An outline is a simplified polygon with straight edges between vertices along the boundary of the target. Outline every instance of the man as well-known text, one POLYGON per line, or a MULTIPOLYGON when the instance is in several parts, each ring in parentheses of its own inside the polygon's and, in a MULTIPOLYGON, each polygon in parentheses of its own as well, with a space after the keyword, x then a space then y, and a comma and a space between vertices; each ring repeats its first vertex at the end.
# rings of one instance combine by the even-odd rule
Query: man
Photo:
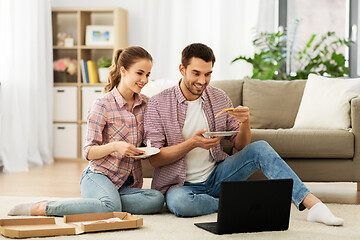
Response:
POLYGON ((220 186, 221 181, 245 180, 260 168, 265 176, 271 179, 292 178, 294 182, 292 197, 292 201, 299 210, 309 209, 308 221, 315 221, 330 225, 343 225, 343 219, 335 217, 327 207, 308 190, 297 176, 279 155, 265 141, 251 142, 250 120, 249 109, 243 106, 239 106, 216 117, 214 116, 223 109, 232 107, 231 101, 223 91, 209 85, 215 58, 212 49, 203 44, 197 43, 188 46, 183 50, 181 63, 179 67, 182 78, 178 85, 165 90, 149 100, 144 119, 145 141, 151 140, 151 145, 160 149, 160 153, 149 158, 151 164, 155 167, 152 188, 159 190, 165 195, 167 206, 172 213, 181 217, 189 217, 203 215, 217 212, 220 186), (220 144, 221 137, 207 138, 201 135, 207 131, 211 132, 224 131, 240 131, 236 134, 228 138, 239 152, 230 156, 223 151, 220 144))

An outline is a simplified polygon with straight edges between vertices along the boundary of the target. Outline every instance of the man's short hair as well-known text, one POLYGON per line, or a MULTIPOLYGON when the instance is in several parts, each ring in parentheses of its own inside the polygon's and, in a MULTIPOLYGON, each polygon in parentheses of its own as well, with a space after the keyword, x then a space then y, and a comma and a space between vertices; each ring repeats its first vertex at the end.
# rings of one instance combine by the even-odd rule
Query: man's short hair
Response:
POLYGON ((211 48, 204 44, 200 43, 194 43, 185 47, 183 51, 182 52, 182 57, 181 61, 182 65, 186 68, 190 63, 191 58, 195 57, 203 60, 206 62, 212 62, 212 66, 214 66, 215 60, 215 56, 211 48))

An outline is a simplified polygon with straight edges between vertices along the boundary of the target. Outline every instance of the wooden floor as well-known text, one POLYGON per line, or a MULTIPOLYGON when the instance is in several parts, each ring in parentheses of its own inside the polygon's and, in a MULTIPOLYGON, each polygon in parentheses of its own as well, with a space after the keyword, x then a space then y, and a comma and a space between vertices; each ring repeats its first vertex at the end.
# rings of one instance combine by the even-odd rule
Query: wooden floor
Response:
MULTIPOLYGON (((54 164, 36 168, 31 168, 28 172, 16 173, 0 173, 0 196, 16 196, 39 197, 80 197, 79 188, 79 184, 81 173, 88 163, 84 160, 84 162, 55 162, 54 164)), ((360 204, 360 192, 357 192, 357 187, 356 183, 305 183, 310 190, 325 203, 335 203, 360 204)), ((149 187, 149 180, 145 182, 149 187)))

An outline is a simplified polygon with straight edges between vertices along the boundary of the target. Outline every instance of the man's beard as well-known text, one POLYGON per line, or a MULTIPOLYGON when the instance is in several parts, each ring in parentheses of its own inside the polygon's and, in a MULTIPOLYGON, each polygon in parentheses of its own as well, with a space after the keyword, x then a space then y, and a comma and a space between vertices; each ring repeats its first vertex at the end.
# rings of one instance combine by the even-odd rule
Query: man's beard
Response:
MULTIPOLYGON (((206 84, 205 86, 200 93, 196 92, 195 92, 190 88, 192 87, 187 84, 189 83, 184 82, 185 87, 187 88, 190 93, 196 96, 201 96, 206 87, 206 84)), ((196 88, 195 85, 194 88, 196 88)))

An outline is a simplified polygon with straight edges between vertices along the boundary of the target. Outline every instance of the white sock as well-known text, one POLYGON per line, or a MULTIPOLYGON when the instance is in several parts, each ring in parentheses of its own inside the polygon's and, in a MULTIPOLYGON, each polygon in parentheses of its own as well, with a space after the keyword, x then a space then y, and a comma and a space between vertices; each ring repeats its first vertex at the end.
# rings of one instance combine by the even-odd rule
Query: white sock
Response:
POLYGON ((36 203, 22 203, 24 204, 19 204, 14 206, 8 213, 9 216, 30 216, 31 214, 31 207, 36 203))
POLYGON ((327 206, 321 202, 320 202, 316 204, 309 210, 307 218, 307 221, 323 223, 327 225, 335 226, 339 226, 343 225, 344 221, 342 218, 335 217, 327 206))

